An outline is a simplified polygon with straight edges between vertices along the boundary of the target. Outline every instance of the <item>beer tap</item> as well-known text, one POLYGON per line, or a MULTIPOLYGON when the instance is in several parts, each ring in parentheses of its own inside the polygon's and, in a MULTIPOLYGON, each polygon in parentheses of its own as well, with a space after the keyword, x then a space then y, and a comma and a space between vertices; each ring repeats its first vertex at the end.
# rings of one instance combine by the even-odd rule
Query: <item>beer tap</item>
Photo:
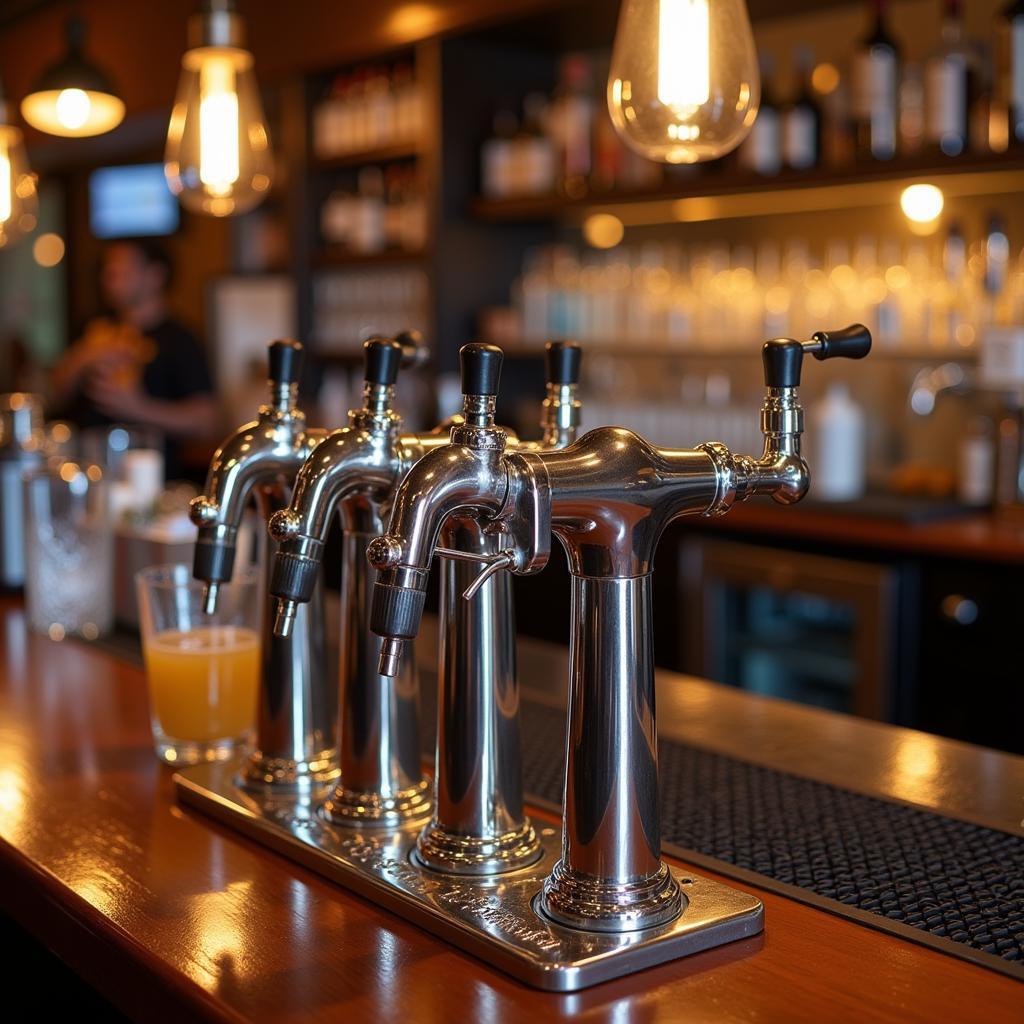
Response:
POLYGON ((552 531, 566 551, 572 578, 569 697, 561 857, 543 883, 537 904, 540 913, 560 925, 591 931, 623 933, 666 924, 681 914, 685 900, 661 856, 651 603, 653 558, 662 533, 671 521, 686 514, 719 515, 755 495, 767 495, 783 505, 798 502, 809 488, 809 471, 799 449, 804 420, 798 396, 803 356, 863 358, 871 347, 868 329, 857 324, 838 332, 818 332, 807 342, 779 338, 763 345, 766 396, 760 413, 764 445, 760 457, 737 454, 716 441, 685 450, 655 446, 626 428, 599 427, 562 450, 536 452, 508 451, 492 420, 501 351, 474 345, 463 348, 463 385, 466 425, 452 430, 452 445, 433 450, 410 471, 396 494, 387 534, 370 543, 367 556, 377 571, 370 625, 382 639, 381 671, 389 674, 400 661, 403 645, 417 634, 425 596, 425 581, 441 533, 450 519, 476 514, 484 531, 500 539, 480 579, 505 570, 526 574, 544 568, 552 531))
MULTIPOLYGON (((494 565, 502 556, 503 535, 487 530, 475 514, 449 517, 441 532, 440 608, 438 715, 434 785, 434 814, 417 839, 416 857, 422 865, 448 874, 489 875, 515 870, 533 862, 541 856, 541 844, 523 806, 519 695, 515 642, 515 609, 510 575, 499 572, 481 577, 480 568, 494 565)), ((579 425, 581 405, 576 396, 582 352, 575 342, 553 341, 545 346, 546 394, 542 407, 540 442, 524 442, 506 435, 505 446, 525 451, 553 449, 572 443, 579 425)), ((456 427, 453 436, 470 442, 496 443, 500 434, 476 425, 456 427)), ((497 392, 498 377, 489 378, 494 356, 485 350, 476 356, 482 365, 467 371, 484 375, 477 386, 497 392)))
POLYGON ((319 811, 335 824, 394 827, 425 819, 430 810, 429 782, 424 779, 420 759, 418 718, 419 682, 413 657, 404 659, 393 680, 377 672, 379 641, 368 629, 367 616, 373 575, 363 556, 368 542, 382 532, 382 510, 403 474, 428 447, 444 444, 446 434, 406 435, 393 406, 398 369, 418 351, 386 338, 373 338, 364 343, 365 365, 363 407, 350 411, 347 426, 329 433, 316 447, 298 475, 290 507, 277 511, 268 524, 270 535, 277 544, 270 586, 276 605, 274 636, 289 637, 316 587, 329 526, 337 510, 343 530, 341 575, 340 684, 340 778, 319 811))
MULTIPOLYGON (((199 529, 194 558, 193 575, 205 583, 204 610, 211 615, 216 609, 219 587, 232 578, 239 528, 250 497, 255 497, 260 518, 265 521, 287 504, 295 475, 324 432, 306 429, 304 413, 296 405, 303 350, 297 341, 279 340, 269 345, 269 401, 259 409, 257 420, 240 426, 216 451, 210 465, 203 494, 192 501, 189 515, 199 529)), ((270 627, 273 620, 270 599, 263 615, 260 680, 255 749, 243 767, 239 779, 242 786, 309 789, 336 775, 336 707, 333 689, 327 685, 324 619, 321 582, 316 579, 310 583, 309 601, 296 621, 291 637, 275 636, 270 627)), ((267 574, 273 549, 268 545, 262 571, 267 574)))

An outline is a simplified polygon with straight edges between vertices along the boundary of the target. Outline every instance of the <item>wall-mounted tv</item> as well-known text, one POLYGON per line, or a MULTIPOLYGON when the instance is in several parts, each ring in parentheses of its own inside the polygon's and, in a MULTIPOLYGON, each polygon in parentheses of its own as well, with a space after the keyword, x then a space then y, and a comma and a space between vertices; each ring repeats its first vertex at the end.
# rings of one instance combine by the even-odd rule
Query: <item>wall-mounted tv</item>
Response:
POLYGON ((173 233, 179 225, 179 203, 167 186, 162 164, 154 163, 99 168, 91 174, 89 184, 90 208, 90 227, 95 237, 103 239, 134 236, 161 236, 173 233))

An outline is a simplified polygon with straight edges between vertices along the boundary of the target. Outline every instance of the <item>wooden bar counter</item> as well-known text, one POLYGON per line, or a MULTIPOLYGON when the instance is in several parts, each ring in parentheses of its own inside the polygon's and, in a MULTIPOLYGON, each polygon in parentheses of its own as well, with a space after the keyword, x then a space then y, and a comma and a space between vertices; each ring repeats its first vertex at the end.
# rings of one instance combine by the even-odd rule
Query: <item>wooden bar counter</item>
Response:
MULTIPOLYGON (((749 885, 766 904, 766 930, 762 935, 572 995, 536 992, 174 802, 169 771, 153 755, 143 674, 128 662, 77 642, 56 643, 27 632, 20 602, 0 600, 0 906, 122 1011, 143 1020, 372 1021, 649 1021, 1021 1021, 1024 1017, 1024 986, 1011 978, 749 885)), ((662 715, 680 738, 767 764, 1009 829, 1019 827, 1024 793, 1024 760, 919 734, 756 698, 700 681, 665 675, 659 680, 662 715)), ((523 679, 530 680, 546 648, 523 643, 523 679)), ((8 989, 23 979, 6 977, 8 989)))

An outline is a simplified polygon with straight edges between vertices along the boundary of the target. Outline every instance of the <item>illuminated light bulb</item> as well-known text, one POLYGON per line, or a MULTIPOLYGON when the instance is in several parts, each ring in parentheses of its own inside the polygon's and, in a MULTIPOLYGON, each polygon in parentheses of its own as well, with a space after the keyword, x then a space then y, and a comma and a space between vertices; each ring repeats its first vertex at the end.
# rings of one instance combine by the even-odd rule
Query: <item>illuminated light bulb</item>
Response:
POLYGON ((938 225, 938 220, 944 208, 944 196, 939 188, 930 184, 914 184, 904 189, 900 198, 901 209, 909 222, 912 230, 919 234, 931 234, 938 225))
POLYGON ((190 47, 182 58, 182 73, 169 127, 165 155, 165 173, 170 187, 186 208, 217 216, 237 215, 254 207, 267 196, 272 181, 273 159, 253 67, 253 56, 244 46, 243 22, 228 0, 208 0, 201 13, 191 19, 189 26, 190 47))
POLYGON ((21 103, 21 112, 27 123, 48 134, 70 137, 86 137, 102 134, 115 128, 124 119, 126 107, 106 76, 82 55, 86 28, 80 18, 72 17, 67 22, 68 51, 64 58, 43 73, 21 103))
POLYGON ((590 246, 600 249, 611 249, 620 243, 624 235, 624 225, 618 217, 608 214, 597 213, 587 217, 582 226, 583 237, 590 246))
POLYGON ((675 164, 714 159, 734 149, 748 133, 754 121, 760 100, 760 73, 748 14, 743 0, 624 0, 614 43, 608 83, 608 103, 612 121, 622 138, 633 150, 649 158, 675 164))
POLYGON ((13 113, 0 95, 0 248, 4 248, 35 229, 37 221, 37 209, 36 180, 29 168, 21 131, 18 127, 11 123, 13 113))

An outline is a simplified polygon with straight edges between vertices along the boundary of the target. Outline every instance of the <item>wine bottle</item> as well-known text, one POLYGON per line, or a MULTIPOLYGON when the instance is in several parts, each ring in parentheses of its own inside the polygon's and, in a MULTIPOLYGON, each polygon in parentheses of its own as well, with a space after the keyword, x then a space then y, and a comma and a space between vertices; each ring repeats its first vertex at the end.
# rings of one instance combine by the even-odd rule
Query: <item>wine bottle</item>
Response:
POLYGON ((1014 0, 1000 12, 998 33, 999 37, 998 56, 999 94, 1007 120, 994 131, 1001 142, 1004 135, 1008 144, 1024 144, 1024 0, 1014 0))
POLYGON ((859 45, 853 61, 853 85, 852 110, 855 126, 858 158, 887 160, 895 157, 897 146, 898 94, 900 51, 886 24, 887 0, 871 0, 870 6, 873 11, 872 29, 859 45))
POLYGON ((984 86, 987 65, 977 45, 965 40, 962 0, 945 0, 941 44, 928 60, 926 68, 926 142, 949 156, 959 155, 967 148, 970 137, 970 119, 977 105, 987 91, 984 86))
POLYGON ((804 46, 796 51, 796 62, 799 73, 800 85, 798 94, 785 111, 783 119, 783 152, 786 165, 796 169, 808 169, 818 165, 821 158, 821 137, 822 115, 812 84, 814 61, 813 53, 804 46))
POLYGON ((739 156, 741 166, 757 174, 769 176, 777 174, 782 167, 782 113, 774 97, 771 86, 775 62, 770 54, 762 54, 760 59, 761 71, 761 99, 757 117, 747 138, 740 147, 739 156))

